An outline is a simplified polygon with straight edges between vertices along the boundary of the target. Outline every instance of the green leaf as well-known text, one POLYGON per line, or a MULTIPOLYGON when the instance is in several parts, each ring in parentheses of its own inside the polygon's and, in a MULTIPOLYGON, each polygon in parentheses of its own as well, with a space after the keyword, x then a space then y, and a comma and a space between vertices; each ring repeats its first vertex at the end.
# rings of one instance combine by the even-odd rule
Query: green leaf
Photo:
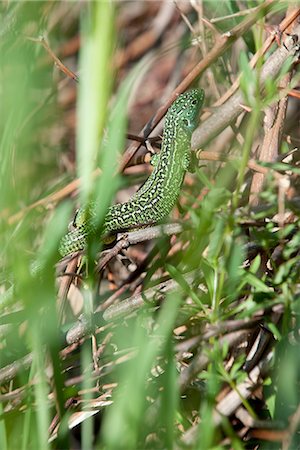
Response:
POLYGON ((262 280, 258 278, 253 274, 250 272, 246 273, 245 274, 245 282, 249 283, 252 287, 254 287, 257 292, 268 293, 273 292, 273 289, 265 284, 262 280))

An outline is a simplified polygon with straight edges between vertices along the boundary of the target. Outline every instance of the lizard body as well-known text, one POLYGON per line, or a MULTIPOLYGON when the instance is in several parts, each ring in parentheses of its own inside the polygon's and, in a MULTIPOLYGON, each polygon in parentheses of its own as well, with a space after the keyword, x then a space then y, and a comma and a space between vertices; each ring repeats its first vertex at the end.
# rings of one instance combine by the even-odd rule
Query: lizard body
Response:
MULTIPOLYGON (((204 100, 204 90, 194 89, 178 96, 166 114, 161 151, 155 159, 154 170, 142 186, 127 202, 116 204, 110 207, 105 217, 102 236, 116 233, 120 231, 153 224, 162 220, 170 213, 174 206, 178 197, 185 173, 188 168, 190 160, 190 147, 192 133, 197 126, 199 112, 204 100)), ((78 210, 73 222, 73 229, 62 238, 59 251, 64 256, 85 248, 88 235, 96 229, 92 222, 95 215, 91 206, 89 212, 86 207, 78 210)))

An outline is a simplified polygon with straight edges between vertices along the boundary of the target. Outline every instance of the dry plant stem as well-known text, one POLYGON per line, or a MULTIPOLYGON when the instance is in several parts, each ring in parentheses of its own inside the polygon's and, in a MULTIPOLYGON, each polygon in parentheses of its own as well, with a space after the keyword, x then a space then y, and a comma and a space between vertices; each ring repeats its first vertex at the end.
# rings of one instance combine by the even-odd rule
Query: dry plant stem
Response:
MULTIPOLYGON (((145 241, 154 239, 164 235, 171 235, 180 233, 183 229, 181 224, 177 223, 169 223, 171 224, 158 225, 134 231, 121 235, 117 243, 110 250, 106 251, 105 260, 105 265, 101 260, 97 268, 98 271, 103 269, 108 262, 114 257, 122 250, 127 248, 128 246, 137 244, 145 241)), ((82 254, 84 252, 80 251, 73 255, 69 255, 60 261, 57 265, 57 271, 60 272, 67 266, 67 264, 77 256, 82 254)), ((73 274, 74 272, 68 271, 67 276, 69 276, 69 273, 73 274)), ((99 259, 99 261, 101 257, 101 253, 99 259)))
POLYGON ((231 19, 237 17, 243 16, 248 14, 254 11, 256 9, 254 8, 247 8, 249 9, 242 10, 238 12, 229 15, 221 16, 216 18, 212 18, 210 21, 211 23, 215 23, 226 20, 227 19, 231 19))
MULTIPOLYGON (((251 430, 251 437, 257 439, 269 442, 284 442, 284 441, 287 436, 288 431, 286 430, 282 430, 258 429, 255 429, 251 430)), ((279 448, 283 450, 284 446, 280 447, 276 446, 275 448, 279 448)), ((289 448, 288 446, 289 450, 295 450, 290 447, 289 448)))
MULTIPOLYGON (((192 149, 201 149, 205 144, 231 124, 241 113, 245 111, 243 106, 244 100, 242 91, 239 90, 224 104, 217 109, 206 121, 202 122, 192 135, 192 149)), ((283 45, 272 54, 262 67, 260 74, 260 84, 262 88, 268 78, 275 78, 278 74, 282 66, 290 56, 295 62, 299 56, 299 44, 294 42, 295 36, 288 36, 283 45)), ((298 25, 294 31, 299 41, 300 29, 300 25, 298 25)))
MULTIPOLYGON (((63 188, 58 191, 43 198, 33 203, 27 207, 22 209, 22 210, 8 218, 8 224, 11 225, 19 221, 23 218, 25 214, 34 209, 40 206, 46 207, 50 204, 56 203, 65 198, 71 194, 80 187, 81 181, 80 177, 67 185, 63 188)), ((101 173, 101 171, 98 167, 92 174, 93 177, 98 177, 101 173)))
MULTIPOLYGON (((83 423, 99 413, 103 408, 112 404, 112 400, 110 400, 112 394, 106 393, 107 400, 101 400, 101 401, 97 399, 93 402, 89 401, 89 411, 76 412, 71 415, 68 421, 68 426, 69 430, 73 430, 75 428, 81 427, 83 423)), ((48 444, 52 444, 58 438, 59 430, 58 424, 53 430, 48 440, 48 444)), ((80 401, 76 404, 78 408, 86 406, 84 402, 80 401)), ((57 447, 57 441, 54 446, 57 447)))
POLYGON ((76 384, 80 384, 84 381, 103 378, 106 375, 112 373, 116 366, 125 362, 131 359, 136 356, 136 351, 134 350, 130 351, 124 355, 121 356, 117 359, 102 366, 100 370, 95 370, 91 372, 90 373, 88 377, 86 373, 76 376, 65 381, 65 386, 71 386, 76 384))
POLYGON ((272 428, 282 426, 283 421, 277 421, 259 420, 255 419, 245 408, 244 406, 240 406, 235 412, 235 417, 241 421, 243 425, 249 429, 250 428, 260 428, 260 429, 264 428, 268 430, 272 430, 272 428))
POLYGON ((127 234, 127 240, 129 245, 134 245, 138 243, 157 238, 165 235, 169 235, 176 234, 180 233, 183 229, 182 225, 178 223, 169 223, 171 224, 158 225, 147 228, 142 229, 135 231, 133 231, 127 234))
MULTIPOLYGON (((0 369, 0 385, 8 382, 15 378, 21 370, 27 370, 32 365, 33 359, 33 354, 29 353, 23 357, 4 367, 0 369)), ((91 321, 87 319, 83 314, 76 323, 74 328, 70 328, 70 334, 67 333, 65 341, 69 345, 76 344, 76 349, 80 338, 85 336, 91 332, 91 321), (80 331, 80 325, 83 328, 80 331)), ((96 373, 102 373, 104 370, 97 370, 96 373)), ((64 349, 61 353, 61 357, 65 353, 64 349)), ((84 374, 81 378, 81 382, 85 376, 84 374)), ((71 383, 65 385, 71 385, 71 383)), ((102 326, 102 330, 104 329, 102 326)))
POLYGON ((129 283, 125 282, 125 284, 121 285, 118 289, 114 291, 112 295, 100 305, 99 305, 95 311, 95 312, 99 312, 101 307, 102 311, 103 310, 107 309, 110 306, 115 303, 122 294, 128 289, 129 283))
MULTIPOLYGON (((152 119, 148 122, 139 135, 140 137, 147 138, 163 117, 170 106, 180 93, 184 92, 198 76, 229 48, 232 43, 245 33, 256 21, 258 17, 269 12, 272 6, 272 0, 266 0, 264 3, 256 8, 255 12, 248 17, 230 31, 218 37, 217 41, 211 50, 207 54, 204 59, 200 61, 188 75, 177 87, 172 93, 167 102, 161 106, 152 119)), ((130 147, 126 151, 123 156, 119 169, 121 173, 135 153, 140 148, 140 144, 136 143, 132 143, 130 147)))
POLYGON ((296 99, 300 100, 300 91, 295 89, 291 89, 288 94, 291 97, 298 98, 296 99))
MULTIPOLYGON (((235 162, 237 158, 225 155, 222 154, 222 153, 206 151, 200 151, 202 152, 197 152, 197 158, 202 161, 202 160, 213 161, 224 161, 222 162, 231 161, 235 162)), ((267 167, 260 166, 256 160, 250 159, 249 161, 248 159, 247 167, 251 170, 255 171, 255 172, 266 175, 266 174, 270 173, 271 170, 274 175, 274 177, 278 180, 282 178, 282 175, 276 171, 267 167)))
POLYGON ((65 309, 68 291, 74 278, 74 275, 76 270, 78 265, 78 260, 79 254, 74 254, 68 264, 67 263, 66 272, 71 275, 67 275, 61 278, 57 297, 57 307, 59 323, 62 323, 64 318, 65 309))
MULTIPOLYGON (((286 114, 288 96, 285 96, 277 103, 266 109, 264 122, 265 134, 263 142, 260 150, 259 161, 264 162, 273 162, 277 160, 279 153, 281 142, 283 127, 286 114)), ((259 202, 259 193, 262 191, 265 175, 261 173, 255 173, 252 180, 250 191, 250 202, 251 206, 257 206, 259 202)), ((286 89, 290 82, 292 75, 289 73, 280 81, 279 88, 286 89)))
POLYGON ((203 335, 202 334, 202 339, 207 340, 218 335, 222 334, 226 334, 230 332, 238 331, 243 330, 250 329, 257 325, 262 319, 266 315, 264 310, 260 315, 252 319, 228 320, 223 321, 217 324, 209 324, 206 328, 203 335))
MULTIPOLYGON (((79 318, 69 330, 65 337, 65 341, 69 347, 66 348, 60 352, 61 358, 64 359, 72 352, 78 348, 82 343, 81 339, 93 332, 102 332, 112 324, 108 324, 99 328, 97 325, 98 320, 101 321, 102 315, 98 313, 89 318, 83 314, 79 318)), ((204 335, 199 338, 207 342, 213 336, 217 336, 224 333, 225 331, 229 331, 228 335, 221 338, 221 340, 227 340, 231 347, 242 341, 248 335, 249 331, 245 332, 255 326, 258 321, 262 321, 260 316, 252 320, 240 320, 237 324, 228 322, 228 326, 224 332, 224 324, 209 326, 204 335)), ((13 379, 18 374, 20 370, 29 368, 32 363, 33 355, 30 353, 19 360, 1 369, 0 370, 0 384, 6 383, 13 379)), ((194 369, 192 375, 188 369, 184 369, 184 380, 188 374, 191 380, 196 377, 199 372, 205 368, 208 362, 208 358, 204 355, 200 354, 193 364, 194 369)), ((174 280, 170 280, 155 287, 155 294, 159 286, 167 292, 169 292, 167 288, 172 288, 179 289, 174 280)), ((81 382, 85 375, 66 381, 66 386, 81 382)), ((97 376, 103 376, 106 369, 101 368, 93 371, 93 378, 97 378, 97 376)), ((127 302, 128 309, 124 313, 125 315, 131 312, 130 303, 130 298, 127 302)), ((182 346, 187 344, 183 343, 176 346, 177 351, 183 351, 182 346)), ((144 300, 142 297, 137 308, 144 305, 144 300)), ((123 316, 123 312, 118 310, 118 305, 116 305, 116 312, 123 316)), ((147 294, 151 293, 150 297, 153 301, 153 294, 148 289, 147 294)), ((187 352, 192 344, 193 347, 193 340, 186 349, 187 352)), ((195 337, 198 343, 199 336, 195 337)), ((113 307, 111 311, 113 316, 113 307)), ((261 315, 264 316, 264 310, 261 315)), ((193 272, 189 275, 193 276, 193 272)), ((184 389, 184 384, 181 388, 184 389)))
POLYGON ((69 330, 66 335, 66 342, 69 346, 70 345, 77 342, 82 338, 88 334, 93 332, 92 318, 89 316, 82 314, 81 314, 76 322, 75 326, 72 326, 69 330))
POLYGON ((6 383, 12 379, 17 375, 21 369, 24 370, 28 369, 31 365, 33 361, 33 356, 31 353, 24 356, 24 357, 1 369, 0 370, 0 384, 2 384, 6 383))
POLYGON ((34 42, 41 43, 49 55, 53 60, 54 61, 56 66, 66 75, 72 79, 77 82, 79 82, 79 79, 75 73, 71 70, 66 67, 55 54, 51 49, 45 38, 42 36, 38 38, 34 38, 28 37, 28 39, 34 42))
POLYGON ((29 385, 30 384, 23 386, 20 388, 15 389, 5 394, 0 395, 0 402, 2 403, 10 401, 18 400, 19 403, 25 396, 29 385))
POLYGON ((209 341, 213 337, 215 337, 226 334, 229 334, 233 332, 240 331, 251 330, 255 328, 264 316, 260 314, 260 316, 253 319, 230 320, 222 322, 218 324, 210 324, 206 326, 203 334, 195 336, 191 338, 179 342, 175 347, 177 353, 176 357, 179 361, 182 356, 182 353, 187 352, 199 347, 203 341, 209 341))
POLYGON ((119 253, 130 246, 138 243, 157 238, 164 235, 168 235, 177 234, 182 231, 182 226, 177 223, 170 223, 172 224, 159 225, 130 232, 124 234, 112 249, 109 250, 106 255, 102 258, 97 266, 97 271, 103 270, 107 263, 119 253))
MULTIPOLYGON (((263 46, 256 53, 252 58, 249 64, 251 68, 255 67, 260 57, 264 55, 268 50, 272 44, 275 39, 275 34, 271 34, 265 41, 263 46)), ((278 28, 281 33, 285 31, 297 18, 300 14, 300 8, 296 8, 296 9, 286 16, 280 24, 278 28)), ((220 106, 222 104, 238 89, 241 75, 240 74, 228 91, 219 99, 214 103, 213 107, 220 106)))
POLYGON ((106 253, 99 261, 97 265, 96 270, 97 272, 101 272, 111 260, 115 257, 124 249, 128 247, 127 236, 123 235, 119 241, 115 244, 113 248, 106 252, 104 253, 106 253))
MULTIPOLYGON (((109 321, 120 317, 133 312, 141 307, 147 303, 154 305, 157 299, 157 296, 161 297, 165 297, 166 294, 171 292, 175 290, 177 292, 181 289, 175 280, 171 279, 157 285, 157 286, 148 289, 142 293, 131 297, 127 299, 116 305, 113 305, 106 309, 103 314, 104 321, 109 321)), ((193 280, 196 272, 191 272, 184 275, 185 280, 190 284, 193 280)))
MULTIPOLYGON (((288 97, 287 95, 278 101, 278 103, 267 109, 264 122, 265 134, 259 157, 260 161, 275 162, 279 154, 283 130, 284 122, 286 115, 288 97)), ((253 206, 257 206, 259 201, 259 197, 258 195, 262 190, 265 177, 263 174, 254 174, 250 190, 250 204, 253 206)), ((279 195, 278 196, 278 201, 279 221, 283 226, 284 218, 284 206, 285 188, 286 184, 282 178, 278 184, 279 195)), ((279 90, 286 90, 290 83, 292 78, 292 68, 279 83, 279 90)), ((294 5, 290 5, 287 13, 288 17, 292 14, 299 13, 299 8, 295 8, 294 5)), ((290 24, 287 30, 293 32, 291 24, 290 24)))
MULTIPOLYGON (((195 342, 203 341, 208 341, 211 337, 218 336, 221 334, 234 334, 233 332, 249 330, 255 327, 262 320, 263 314, 262 316, 249 320, 232 321, 228 321, 218 326, 209 326, 202 336, 196 336, 193 340, 189 340, 188 343, 184 342, 176 345, 176 352, 189 351, 189 349, 195 345, 195 342)), ((91 332, 100 330, 97 327, 98 313, 95 313, 93 318, 89 318, 82 314, 79 318, 69 330, 66 336, 66 343, 70 345, 77 343, 91 332)), ((105 317, 105 311, 103 315, 105 320, 109 321, 120 318, 122 315, 127 315, 146 304, 142 294, 134 296, 136 301, 132 302, 132 297, 113 307, 107 309, 109 317, 105 317)), ((154 292, 157 296, 158 289, 160 294, 165 294, 173 291, 173 289, 178 290, 178 285, 173 280, 169 280, 158 285, 154 288, 147 290, 146 293, 150 298, 154 292)), ((98 320, 101 320, 100 315, 98 320)))

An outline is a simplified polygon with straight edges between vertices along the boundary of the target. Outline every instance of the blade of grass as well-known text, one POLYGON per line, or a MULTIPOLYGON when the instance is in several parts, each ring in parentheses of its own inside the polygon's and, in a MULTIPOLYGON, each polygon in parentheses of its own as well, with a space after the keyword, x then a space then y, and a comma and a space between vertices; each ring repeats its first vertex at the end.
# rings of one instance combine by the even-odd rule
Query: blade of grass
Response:
MULTIPOLYGON (((161 309, 157 318, 155 327, 150 335, 145 329, 142 323, 146 324, 151 318, 151 312, 146 310, 144 315, 139 316, 142 321, 137 320, 133 330, 129 330, 122 338, 122 345, 124 345, 124 339, 132 346, 137 349, 137 355, 119 375, 119 385, 117 391, 114 396, 114 403, 109 410, 107 410, 102 429, 102 438, 105 443, 107 449, 120 449, 137 448, 138 439, 140 435, 146 436, 151 429, 148 430, 145 415, 147 389, 147 385, 146 381, 150 375, 151 368, 155 365, 157 356, 160 354, 163 360, 169 347, 172 336, 172 331, 181 301, 180 296, 174 294, 168 297, 161 309)), ((177 387, 175 392, 173 391, 172 395, 175 402, 177 387)), ((172 382, 174 390, 176 384, 172 382)), ((171 421, 169 417, 166 421, 171 421)), ((164 390, 168 389, 165 385, 164 390)))
POLYGON ((111 93, 113 77, 111 61, 114 39, 114 6, 113 2, 107 2, 97 1, 89 4, 90 14, 84 16, 82 20, 82 30, 83 42, 80 55, 80 73, 81 73, 79 90, 78 111, 77 161, 77 166, 78 176, 82 177, 81 192, 81 199, 83 204, 87 202, 92 192, 92 173, 96 165, 99 147, 99 143, 102 137, 107 113, 107 106, 111 93))

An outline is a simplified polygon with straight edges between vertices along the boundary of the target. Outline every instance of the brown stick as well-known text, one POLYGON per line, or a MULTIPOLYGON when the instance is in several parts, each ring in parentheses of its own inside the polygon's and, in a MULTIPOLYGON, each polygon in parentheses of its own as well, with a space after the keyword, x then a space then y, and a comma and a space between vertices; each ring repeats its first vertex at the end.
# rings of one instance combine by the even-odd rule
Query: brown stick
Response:
MULTIPOLYGON (((199 160, 218 161, 236 161, 237 158, 225 155, 225 156, 221 153, 217 152, 203 151, 197 153, 197 157, 199 160)), ((264 174, 265 175, 269 173, 271 169, 267 167, 260 166, 256 160, 252 159, 250 159, 247 164, 248 168, 260 174, 264 174)), ((273 171, 274 177, 278 180, 282 178, 282 175, 274 170, 273 171)))
MULTIPOLYGON (((195 66, 188 75, 177 87, 172 93, 169 98, 158 110, 154 116, 145 126, 138 136, 147 138, 163 117, 168 109, 180 93, 184 92, 198 76, 229 48, 232 43, 245 33, 256 21, 258 17, 270 11, 273 2, 270 0, 266 0, 263 4, 256 8, 256 11, 244 20, 230 31, 219 36, 213 48, 207 53, 206 57, 195 66)), ((140 144, 136 143, 132 143, 124 154, 120 166, 121 173, 135 153, 140 148, 140 144)))
MULTIPOLYGON (((274 162, 278 157, 282 134, 287 105, 287 95, 277 103, 266 109, 264 122, 265 134, 260 151, 259 160, 262 162, 274 162)), ((261 173, 255 173, 252 180, 250 191, 250 204, 253 206, 257 206, 259 202, 259 194, 262 190, 265 178, 265 174, 261 173)), ((288 73, 280 83, 280 88, 286 88, 291 80, 291 73, 288 73)))
POLYGON ((77 75, 70 69, 65 66, 62 62, 55 54, 50 47, 46 40, 42 35, 41 37, 37 38, 28 37, 28 39, 34 42, 41 43, 49 55, 53 60, 54 61, 56 66, 66 75, 78 83, 79 79, 77 75))
MULTIPOLYGON (((253 68, 255 67, 260 57, 264 55, 268 50, 272 44, 276 36, 275 32, 270 34, 270 35, 266 40, 263 45, 256 53, 251 60, 249 64, 250 67, 253 68)), ((287 14, 278 27, 279 33, 283 33, 297 18, 300 14, 300 8, 296 8, 291 14, 287 14)), ((219 106, 224 103, 227 99, 231 97, 238 88, 239 87, 241 75, 240 74, 230 88, 226 92, 223 96, 214 103, 213 107, 219 106)))
MULTIPOLYGON (((224 104, 217 109, 206 121, 202 122, 193 134, 192 141, 192 148, 196 150, 201 148, 208 142, 216 136, 234 121, 246 109, 243 107, 244 99, 243 94, 241 90, 239 90, 224 104)), ((295 36, 288 36, 283 45, 272 54, 262 67, 260 75, 260 84, 262 88, 267 78, 275 78, 278 74, 283 64, 284 64, 290 56, 295 60, 298 58, 299 46, 295 41, 295 36)), ((299 41, 300 34, 300 25, 294 30, 299 41)))
MULTIPOLYGON (((22 210, 8 218, 8 224, 12 225, 20 220, 26 213, 39 206, 45 207, 51 203, 55 203, 61 200, 66 197, 79 188, 81 181, 80 177, 70 183, 60 190, 41 199, 22 209, 22 210)), ((98 168, 91 174, 95 177, 98 176, 102 171, 98 168)))
MULTIPOLYGON (((274 162, 278 158, 281 142, 283 130, 284 122, 286 115, 288 97, 288 93, 286 96, 280 99, 277 103, 266 109, 264 122, 265 134, 263 142, 260 151, 259 160, 265 162, 274 162)), ((264 174, 255 173, 252 180, 250 191, 250 204, 253 206, 257 206, 259 202, 259 194, 262 190, 265 178, 264 174)), ((279 186, 278 206, 280 218, 280 222, 283 223, 284 219, 284 187, 286 183, 280 182, 278 188, 279 186)), ((284 91, 287 90, 292 78, 292 68, 289 73, 285 75, 283 79, 279 81, 279 89, 284 91)), ((299 13, 299 7, 290 6, 287 13, 288 18, 293 13, 299 13)), ((292 32, 294 30, 288 30, 292 32)))

